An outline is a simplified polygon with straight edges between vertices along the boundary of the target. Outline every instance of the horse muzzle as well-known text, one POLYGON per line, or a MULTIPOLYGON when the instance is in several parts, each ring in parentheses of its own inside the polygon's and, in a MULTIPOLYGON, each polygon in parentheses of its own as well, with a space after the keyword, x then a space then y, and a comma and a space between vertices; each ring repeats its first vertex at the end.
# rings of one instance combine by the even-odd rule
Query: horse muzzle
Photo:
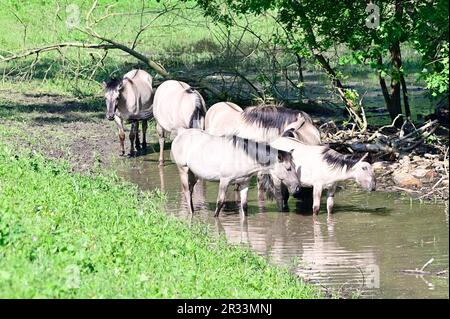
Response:
POLYGON ((110 115, 112 114, 106 114, 106 119, 110 121, 114 120, 114 114, 110 115))

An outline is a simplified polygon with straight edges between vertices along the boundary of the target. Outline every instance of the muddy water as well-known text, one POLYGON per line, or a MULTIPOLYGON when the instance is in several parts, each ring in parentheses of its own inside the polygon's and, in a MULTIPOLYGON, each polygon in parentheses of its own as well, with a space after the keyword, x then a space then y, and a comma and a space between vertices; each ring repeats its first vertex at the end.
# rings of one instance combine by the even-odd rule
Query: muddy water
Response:
MULTIPOLYGON (((422 204, 403 199, 399 195, 378 192, 366 193, 351 185, 337 193, 335 199, 336 204, 335 213, 331 218, 322 212, 315 223, 309 213, 295 213, 295 200, 290 200, 291 213, 278 213, 274 202, 258 202, 254 186, 249 193, 249 216, 241 219, 234 201, 234 192, 228 191, 226 209, 218 219, 213 217, 218 184, 209 182, 196 185, 194 203, 197 213, 192 217, 207 223, 218 233, 224 234, 230 243, 248 247, 271 262, 286 266, 293 272, 308 281, 318 285, 329 291, 367 298, 449 298, 448 272, 442 276, 435 273, 448 269, 449 231, 448 206, 436 204, 422 204), (405 274, 402 270, 420 269, 431 257, 435 259, 425 270, 430 271, 432 275, 405 274)), ((160 188, 167 194, 167 213, 191 220, 181 195, 177 169, 169 160, 163 169, 157 166, 157 154, 150 154, 135 159, 125 160, 117 166, 118 174, 135 183, 145 190, 160 188)), ((167 150, 165 158, 170 158, 167 150)))

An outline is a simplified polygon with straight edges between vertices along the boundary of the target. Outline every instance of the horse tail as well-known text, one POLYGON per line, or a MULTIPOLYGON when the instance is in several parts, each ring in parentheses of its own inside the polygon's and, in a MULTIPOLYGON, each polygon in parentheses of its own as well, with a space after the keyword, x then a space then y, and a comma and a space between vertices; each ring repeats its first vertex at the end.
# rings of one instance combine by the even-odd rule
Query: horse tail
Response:
POLYGON ((195 95, 195 102, 194 110, 191 116, 189 123, 189 128, 197 128, 204 129, 204 119, 206 112, 205 104, 203 99, 201 95, 200 95, 198 91, 191 88, 187 88, 186 92, 195 95))

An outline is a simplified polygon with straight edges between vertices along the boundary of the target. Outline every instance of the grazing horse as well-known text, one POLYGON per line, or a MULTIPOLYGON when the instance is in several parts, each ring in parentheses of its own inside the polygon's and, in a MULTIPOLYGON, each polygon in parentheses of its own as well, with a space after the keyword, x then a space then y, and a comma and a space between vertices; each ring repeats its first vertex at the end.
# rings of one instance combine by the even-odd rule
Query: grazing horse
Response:
MULTIPOLYGON (((353 179, 363 188, 369 191, 375 190, 376 184, 376 179, 371 164, 364 161, 368 154, 366 153, 361 159, 355 159, 347 155, 341 154, 324 145, 307 145, 292 138, 286 137, 282 137, 271 143, 272 146, 281 150, 293 150, 292 154, 299 180, 302 186, 313 186, 313 213, 318 214, 320 207, 320 200, 323 189, 328 189, 327 200, 327 213, 332 213, 334 205, 334 195, 337 183, 344 180, 353 179)), ((265 175, 266 185, 270 184, 270 176, 265 175)))
MULTIPOLYGON (((211 106, 206 113, 205 122, 205 129, 208 133, 219 136, 233 134, 237 135, 241 137, 269 143, 273 140, 283 136, 291 136, 307 144, 317 145, 321 143, 320 134, 307 113, 300 111, 277 106, 265 106, 249 107, 243 110, 236 104, 229 102, 220 102, 211 106)), ((289 193, 284 185, 276 185, 276 192, 267 194, 269 198, 275 198, 281 211, 288 211, 286 196, 289 197, 289 193)), ((264 187, 262 183, 264 180, 262 174, 258 174, 258 190, 260 199, 264 199, 264 187)), ((311 202, 311 193, 305 192, 304 188, 300 194, 303 200, 307 200, 308 194, 311 202)))
POLYGON ((241 201, 240 211, 242 215, 247 215, 247 195, 251 176, 262 171, 270 173, 274 179, 282 180, 285 185, 293 190, 300 186, 290 152, 277 150, 266 143, 257 142, 235 136, 213 136, 199 129, 180 129, 172 144, 171 151, 172 160, 177 164, 179 171, 184 195, 189 207, 189 211, 193 214, 192 194, 194 186, 199 178, 209 181, 219 181, 219 189, 215 214, 216 218, 224 205, 226 190, 229 184, 235 184, 240 191, 241 201))
POLYGON ((146 140, 147 121, 152 115, 152 77, 146 72, 142 70, 138 70, 134 69, 127 73, 120 79, 114 79, 108 82, 103 83, 107 108, 106 117, 110 121, 115 120, 119 131, 119 138, 121 149, 121 155, 125 154, 124 144, 125 138, 124 126, 123 121, 125 120, 131 122, 132 127, 129 136, 131 145, 129 155, 134 156, 141 147, 139 139, 139 121, 142 121, 143 141, 142 147, 146 148, 147 145, 146 140))
POLYGON ((161 166, 164 162, 164 158, 163 154, 164 148, 164 140, 172 132, 176 132, 180 128, 197 128, 204 129, 204 118, 206 111, 205 102, 199 92, 184 82, 172 80, 167 80, 158 87, 155 93, 153 108, 153 113, 157 123, 157 132, 159 136, 160 151, 159 162, 161 166))

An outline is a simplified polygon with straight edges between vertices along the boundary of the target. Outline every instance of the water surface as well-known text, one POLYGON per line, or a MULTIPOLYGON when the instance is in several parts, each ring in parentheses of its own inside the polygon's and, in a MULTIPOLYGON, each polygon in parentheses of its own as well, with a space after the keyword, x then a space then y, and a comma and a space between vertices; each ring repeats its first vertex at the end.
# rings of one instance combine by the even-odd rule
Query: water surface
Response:
MULTIPOLYGON (((286 266, 293 272, 308 281, 318 285, 329 291, 353 294, 366 298, 449 298, 448 274, 439 276, 435 273, 448 269, 449 230, 448 225, 448 206, 442 204, 422 203, 406 200, 398 194, 377 192, 366 193, 350 183, 335 195, 335 213, 330 217, 324 212, 325 206, 323 200, 320 214, 315 223, 310 212, 296 213, 295 200, 290 199, 290 213, 279 213, 274 202, 258 202, 255 186, 249 191, 249 217, 243 218, 239 215, 232 189, 227 194, 227 204, 225 210, 219 218, 212 217, 219 184, 207 182, 196 185, 194 199, 196 212, 193 218, 209 224, 217 232, 225 235, 230 243, 246 246, 273 263, 286 266), (421 268, 431 257, 435 260, 425 268, 433 274, 421 276, 403 273, 402 270, 421 268)), ((158 168, 158 155, 154 153, 118 163, 118 174, 137 184, 145 191, 160 187, 167 195, 166 212, 190 220, 185 201, 180 194, 181 187, 176 166, 168 160, 163 168, 158 168)), ((167 150, 166 159, 170 158, 167 150)))

